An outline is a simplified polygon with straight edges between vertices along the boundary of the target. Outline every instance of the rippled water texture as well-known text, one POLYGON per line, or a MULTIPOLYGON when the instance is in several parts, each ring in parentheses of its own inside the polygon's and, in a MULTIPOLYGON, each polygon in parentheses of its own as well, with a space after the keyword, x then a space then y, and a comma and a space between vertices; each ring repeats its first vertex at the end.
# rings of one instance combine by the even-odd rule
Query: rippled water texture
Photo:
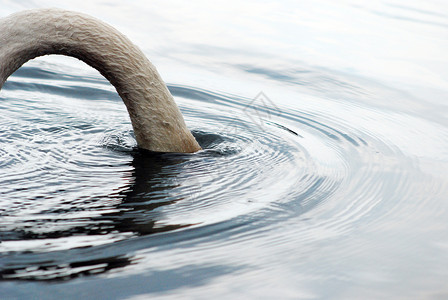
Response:
MULTIPOLYGON (((138 150, 127 112, 113 87, 95 71, 73 59, 48 57, 29 62, 8 79, 0 95, 0 298, 134 298, 152 298, 355 299, 443 299, 447 297, 448 259, 448 195, 447 48, 448 11, 444 3, 391 2, 367 4, 353 0, 342 4, 320 1, 314 3, 227 3, 223 6, 157 2, 149 4, 108 3, 92 1, 82 7, 69 1, 61 7, 84 11, 109 22, 131 37, 159 68, 203 151, 193 154, 157 154, 138 150)), ((2 16, 29 6, 2 0, 2 16)), ((43 1, 39 6, 62 6, 54 1, 43 1)))

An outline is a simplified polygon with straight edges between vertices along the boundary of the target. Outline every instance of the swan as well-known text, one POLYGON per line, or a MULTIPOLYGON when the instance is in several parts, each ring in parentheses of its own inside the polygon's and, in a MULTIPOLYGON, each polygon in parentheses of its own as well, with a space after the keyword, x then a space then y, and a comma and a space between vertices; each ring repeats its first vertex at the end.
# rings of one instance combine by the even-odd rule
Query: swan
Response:
POLYGON ((131 120, 138 147, 155 152, 174 152, 191 153, 202 149, 187 127, 182 115, 166 85, 155 68, 139 48, 135 45, 124 35, 111 26, 95 18, 81 13, 57 9, 36 9, 15 13, 0 20, 0 90, 8 77, 30 59, 49 54, 60 54, 74 57, 83 61, 99 71, 115 88, 125 104, 131 120))

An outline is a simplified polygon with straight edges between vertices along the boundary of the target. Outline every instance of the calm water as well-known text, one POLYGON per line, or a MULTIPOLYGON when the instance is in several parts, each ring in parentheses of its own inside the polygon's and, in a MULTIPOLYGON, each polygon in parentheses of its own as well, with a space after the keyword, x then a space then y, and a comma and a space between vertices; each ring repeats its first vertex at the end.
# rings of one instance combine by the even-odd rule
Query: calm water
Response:
POLYGON ((114 25, 140 46, 160 71, 185 116, 186 122, 205 150, 195 154, 151 154, 138 151, 125 107, 112 86, 94 70, 71 58, 47 57, 31 61, 9 78, 0 95, 0 299, 50 298, 117 299, 178 298, 329 299, 444 299, 448 297, 448 105, 448 5, 443 1, 344 1, 337 4, 332 1, 237 2, 172 2, 74 1, 23 1, 19 2, 0 0, 0 17, 25 8, 54 6, 87 12, 114 25))

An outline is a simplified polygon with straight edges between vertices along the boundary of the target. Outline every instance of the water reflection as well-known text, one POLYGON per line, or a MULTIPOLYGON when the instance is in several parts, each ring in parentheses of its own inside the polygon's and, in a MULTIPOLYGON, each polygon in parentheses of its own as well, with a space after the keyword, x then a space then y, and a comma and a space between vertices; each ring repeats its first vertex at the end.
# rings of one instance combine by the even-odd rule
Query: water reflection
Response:
MULTIPOLYGON (((144 2, 90 1, 81 9, 78 2, 46 0, 38 4, 84 10, 118 27, 142 48, 159 69, 183 111, 189 126, 206 139, 212 139, 207 150, 194 156, 146 156, 132 150, 129 121, 119 98, 103 79, 75 67, 58 68, 61 64, 42 64, 17 74, 0 93, 0 170, 2 176, 0 205, 2 221, 0 266, 2 276, 1 289, 3 298, 31 298, 36 295, 102 298, 124 298, 151 293, 162 296, 202 298, 225 296, 239 298, 324 298, 359 299, 371 295, 376 298, 442 298, 446 295, 447 229, 447 176, 446 75, 446 4, 434 1, 335 1, 229 2, 219 6, 214 2, 177 3, 158 1, 144 2), (257 129, 244 110, 258 92, 263 91, 283 111, 257 129), (104 136, 116 135, 125 139, 98 144, 104 136), (21 280, 60 280, 55 284, 10 281, 21 280)), ((1 14, 26 7, 6 1, 1 14)))
POLYGON ((89 234, 107 233, 116 231, 121 232, 131 232, 135 235, 144 235, 169 231, 190 226, 192 224, 158 224, 158 215, 157 208, 173 204, 186 198, 180 193, 173 193, 173 189, 182 189, 181 183, 177 177, 184 172, 182 170, 182 165, 188 162, 188 156, 177 154, 161 154, 151 153, 144 151, 140 152, 136 151, 133 156, 132 165, 134 171, 132 175, 133 183, 122 192, 122 201, 117 207, 117 212, 109 213, 93 219, 91 223, 104 224, 104 228, 95 226, 93 231, 89 232, 89 234))
MULTIPOLYGON (((123 268, 131 264, 132 260, 126 257, 113 256, 98 259, 73 261, 74 262, 65 262, 59 265, 56 261, 32 262, 25 266, 15 267, 7 267, 3 269, 0 269, 0 280, 7 280, 44 281, 65 281, 83 276, 96 275, 107 272, 114 269, 123 268)), ((30 255, 25 254, 23 258, 30 259, 30 255)))
MULTIPOLYGON (((177 176, 182 173, 182 165, 188 162, 188 157, 184 155, 172 154, 158 154, 134 150, 131 165, 133 169, 132 173, 127 175, 131 178, 129 183, 125 186, 117 188, 120 192, 116 194, 112 193, 106 196, 92 197, 88 198, 85 203, 90 202, 106 202, 113 197, 117 205, 109 206, 107 212, 95 217, 87 219, 83 216, 78 220, 66 220, 75 224, 79 222, 83 226, 74 226, 65 230, 50 231, 41 233, 33 231, 33 226, 26 226, 28 230, 15 231, 14 240, 41 239, 68 237, 74 235, 105 235, 120 232, 135 235, 144 235, 172 230, 186 227, 191 224, 171 224, 161 225, 157 224, 158 216, 157 209, 163 206, 169 205, 185 199, 181 192, 182 186, 177 176)), ((54 214, 62 216, 81 210, 77 204, 67 209, 62 209, 55 207, 50 210, 41 211, 41 214, 54 214)), ((54 222, 65 221, 63 219, 44 220, 40 218, 37 224, 44 222, 54 222)), ((7 233, 3 232, 4 240, 11 240, 7 233)), ((31 219, 22 221, 29 224, 35 222, 31 219)))
MULTIPOLYGON (((128 185, 119 188, 120 192, 113 197, 120 199, 119 204, 108 207, 112 212, 103 214, 87 219, 83 217, 78 220, 39 220, 37 224, 57 222, 69 221, 73 223, 81 223, 83 226, 74 226, 64 230, 56 230, 44 232, 33 231, 32 219, 21 221, 28 224, 27 229, 17 230, 13 233, 2 232, 2 241, 51 240, 72 237, 100 236, 115 235, 122 233, 133 236, 140 236, 170 231, 190 226, 192 224, 158 224, 159 218, 158 208, 186 199, 174 190, 183 188, 177 176, 182 173, 182 165, 189 161, 188 155, 176 154, 160 154, 134 149, 131 154, 133 158, 131 164, 133 171, 129 175, 132 179, 128 185)), ((4 280, 20 279, 27 280, 64 280, 81 276, 103 273, 113 269, 125 267, 132 262, 132 258, 124 256, 114 256, 89 259, 88 251, 81 255, 70 255, 70 259, 65 261, 61 264, 56 264, 60 259, 53 261, 47 256, 44 261, 40 261, 42 255, 18 251, 15 255, 17 258, 5 263, 0 273, 0 278, 4 280), (22 262, 16 267, 12 266, 17 259, 22 262)), ((75 205, 67 211, 55 208, 51 213, 63 216, 77 211, 78 207, 75 205)), ((62 257, 77 249, 69 249, 67 254, 60 252, 52 252, 51 256, 62 257)), ((95 197, 87 200, 92 202, 107 201, 107 197, 95 197)), ((42 214, 49 214, 47 210, 42 214)), ((17 227, 22 227, 17 223, 17 227)))

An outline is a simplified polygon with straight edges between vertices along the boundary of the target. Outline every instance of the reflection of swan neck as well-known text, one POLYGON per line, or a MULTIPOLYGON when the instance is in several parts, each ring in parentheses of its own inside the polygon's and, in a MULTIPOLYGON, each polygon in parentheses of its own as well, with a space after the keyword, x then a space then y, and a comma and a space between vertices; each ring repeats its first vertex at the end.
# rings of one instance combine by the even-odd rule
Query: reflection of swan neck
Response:
POLYGON ((128 110, 139 147, 153 151, 168 152, 194 152, 201 149, 187 128, 180 112, 166 86, 155 68, 138 48, 123 35, 109 25, 87 15, 55 9, 42 9, 22 12, 0 19, 0 88, 9 76, 27 61, 36 57, 49 54, 62 54, 78 58, 96 69, 112 83, 123 100, 128 110))

